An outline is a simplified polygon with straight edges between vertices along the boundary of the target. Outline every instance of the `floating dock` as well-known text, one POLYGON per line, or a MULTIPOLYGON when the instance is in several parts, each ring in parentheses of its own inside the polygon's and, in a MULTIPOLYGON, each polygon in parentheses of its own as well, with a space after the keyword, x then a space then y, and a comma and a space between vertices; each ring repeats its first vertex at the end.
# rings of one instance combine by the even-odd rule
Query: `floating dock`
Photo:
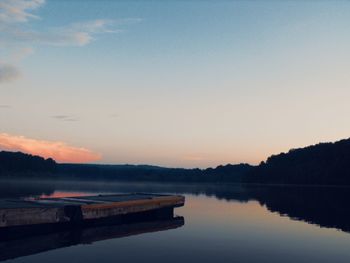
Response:
POLYGON ((122 223, 125 222, 125 218, 132 220, 136 218, 153 215, 163 215, 168 216, 173 214, 173 209, 184 205, 185 199, 183 196, 136 193, 137 194, 120 194, 89 196, 54 198, 20 199, 0 199, 0 231, 16 228, 38 226, 47 226, 70 225, 103 224, 109 221, 115 223, 119 221, 122 223))

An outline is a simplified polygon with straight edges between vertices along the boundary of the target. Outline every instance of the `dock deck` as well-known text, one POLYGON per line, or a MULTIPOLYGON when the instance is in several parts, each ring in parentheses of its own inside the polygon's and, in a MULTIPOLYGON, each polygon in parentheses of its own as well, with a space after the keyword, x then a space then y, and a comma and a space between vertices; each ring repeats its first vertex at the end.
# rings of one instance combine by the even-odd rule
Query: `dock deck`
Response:
POLYGON ((173 209, 184 205, 185 199, 183 196, 136 193, 137 194, 120 194, 56 198, 40 198, 28 200, 22 199, 0 199, 0 230, 8 228, 47 224, 82 224, 92 222, 98 222, 107 219, 116 219, 128 216, 136 216, 149 213, 158 213, 160 212, 173 213, 173 209))

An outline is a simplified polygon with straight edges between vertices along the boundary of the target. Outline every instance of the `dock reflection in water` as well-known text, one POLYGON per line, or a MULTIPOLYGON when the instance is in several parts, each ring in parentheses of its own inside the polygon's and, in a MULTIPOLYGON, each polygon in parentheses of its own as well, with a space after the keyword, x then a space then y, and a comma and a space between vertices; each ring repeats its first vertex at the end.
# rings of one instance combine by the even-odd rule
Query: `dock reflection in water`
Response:
POLYGON ((266 207, 269 211, 278 213, 282 216, 286 216, 294 220, 298 220, 328 228, 334 228, 346 232, 350 232, 350 209, 348 202, 350 199, 350 188, 346 187, 311 187, 289 186, 256 186, 240 185, 178 184, 128 183, 118 183, 56 182, 33 183, 13 181, 8 181, 0 183, 0 198, 15 198, 32 196, 35 197, 58 197, 86 195, 92 195, 98 193, 122 193, 143 192, 177 194, 188 194, 196 196, 203 195, 209 197, 214 197, 219 200, 236 201, 243 203, 250 201, 258 201, 260 205, 266 207))
POLYGON ((185 222, 183 217, 177 216, 170 216, 167 218, 156 218, 158 217, 149 218, 125 224, 107 225, 85 228, 76 228, 63 231, 56 231, 45 234, 37 235, 34 229, 31 234, 27 229, 26 233, 21 237, 12 238, 11 236, 0 236, 0 261, 22 257, 61 248, 82 244, 91 244, 100 241, 137 235, 179 228, 184 225, 185 222))
POLYGON ((218 200, 235 201, 243 203, 251 201, 258 201, 260 205, 267 208, 270 212, 274 212, 294 220, 302 221, 322 227, 333 228, 346 232, 350 232, 350 206, 347 204, 350 199, 350 188, 346 187, 311 187, 289 186, 258 186, 240 185, 178 184, 131 183, 97 183, 79 182, 75 183, 69 182, 55 182, 33 183, 13 181, 0 182, 0 198, 15 198, 32 196, 33 197, 59 197, 92 195, 98 193, 125 193, 142 192, 176 194, 188 194, 196 196, 201 196, 214 197, 218 200))
POLYGON ((11 258, 10 251, 14 252, 11 257, 20 257, 11 261, 16 263, 41 262, 59 263, 64 262, 76 262, 93 263, 97 261, 106 262, 166 262, 170 263, 187 262, 221 262, 269 262, 298 262, 307 263, 311 262, 326 263, 330 262, 345 263, 350 262, 350 207, 348 203, 350 199, 350 188, 342 187, 254 186, 250 185, 170 184, 138 183, 38 182, 32 185, 22 182, 0 183, 0 189, 5 197, 38 197, 44 195, 50 197, 60 197, 81 194, 133 193, 138 192, 186 195, 186 203, 184 207, 176 209, 176 213, 186 218, 186 224, 178 229, 122 238, 101 239, 94 231, 90 232, 91 241, 83 241, 88 234, 82 234, 80 230, 69 233, 60 232, 62 237, 54 240, 58 244, 50 248, 45 243, 50 244, 51 237, 41 242, 45 244, 46 250, 35 245, 35 241, 30 240, 34 236, 23 239, 1 241, 0 254, 4 258, 11 258), (14 242, 23 242, 15 249, 10 250, 14 242), (94 235, 102 242, 93 242, 94 235), (90 246, 78 245, 89 243, 94 243, 90 246), (33 256, 21 257, 21 255, 29 255, 33 252, 33 256), (61 247, 65 249, 53 249, 61 247))

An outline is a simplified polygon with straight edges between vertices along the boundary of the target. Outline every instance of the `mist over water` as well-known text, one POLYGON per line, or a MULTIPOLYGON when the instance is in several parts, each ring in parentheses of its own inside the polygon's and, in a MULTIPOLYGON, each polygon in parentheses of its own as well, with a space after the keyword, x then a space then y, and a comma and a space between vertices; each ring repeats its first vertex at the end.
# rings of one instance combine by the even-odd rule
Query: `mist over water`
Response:
MULTIPOLYGON (((47 196, 56 197, 106 193, 150 192, 159 193, 182 194, 186 196, 185 207, 175 209, 175 219, 165 222, 148 222, 134 227, 107 229, 114 234, 101 237, 101 228, 95 235, 87 245, 83 239, 78 241, 73 239, 72 235, 49 236, 50 240, 61 241, 48 249, 39 249, 45 237, 31 239, 31 253, 22 253, 28 245, 25 240, 0 242, 0 255, 18 246, 18 242, 22 243, 21 250, 16 250, 17 256, 10 262, 94 262, 98 260, 104 262, 126 261, 167 262, 227 262, 228 258, 241 262, 348 262, 350 258, 350 210, 347 203, 350 196, 350 189, 339 187, 251 186, 243 185, 199 185, 135 183, 57 182, 44 181, 32 182, 2 181, 0 186, 1 198, 17 198, 47 196)), ((86 238, 87 232, 80 236, 86 238)))

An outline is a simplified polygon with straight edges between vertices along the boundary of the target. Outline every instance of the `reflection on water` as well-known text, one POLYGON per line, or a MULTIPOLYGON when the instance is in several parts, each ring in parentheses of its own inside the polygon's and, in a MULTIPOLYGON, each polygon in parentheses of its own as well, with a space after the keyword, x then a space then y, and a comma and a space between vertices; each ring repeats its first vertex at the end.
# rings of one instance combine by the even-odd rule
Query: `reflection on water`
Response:
POLYGON ((112 239, 154 232, 163 231, 180 227, 184 225, 184 217, 170 217, 168 218, 154 218, 126 224, 108 225, 85 228, 78 228, 61 231, 56 231, 45 234, 35 234, 35 231, 21 237, 16 237, 6 236, 6 238, 0 237, 0 261, 22 257, 56 249, 82 244, 92 244, 99 241, 112 239))
MULTIPOLYGON (((93 195, 93 193, 81 192, 74 192, 58 191, 56 190, 51 193, 47 194, 44 193, 38 196, 35 196, 35 198, 58 198, 69 197, 73 197, 86 196, 93 195)), ((29 197, 33 197, 32 195, 29 197)))
POLYGON ((68 182, 52 183, 48 182, 35 184, 26 182, 19 183, 14 181, 0 184, 0 197, 56 197, 79 196, 95 194, 145 192, 182 194, 203 195, 221 200, 245 202, 255 200, 272 212, 276 212, 283 216, 287 216, 293 219, 299 220, 318 225, 323 227, 336 228, 343 231, 350 232, 350 208, 347 201, 350 200, 350 189, 345 187, 304 187, 282 186, 258 186, 236 185, 184 185, 178 184, 172 185, 168 184, 122 183, 76 183, 68 182))
MULTIPOLYGON (((145 192, 186 194, 186 205, 174 212, 186 218, 186 225, 177 229, 151 234, 146 228, 145 234, 116 240, 112 230, 110 236, 90 234, 90 238, 95 237, 95 241, 104 240, 87 247, 83 246, 66 247, 72 245, 90 243, 83 232, 57 235, 55 240, 56 248, 66 248, 15 259, 16 263, 25 259, 31 262, 47 261, 54 262, 69 261, 78 262, 93 262, 100 260, 114 263, 117 256, 120 261, 184 262, 192 261, 199 262, 225 262, 229 261, 250 262, 348 262, 350 258, 350 208, 347 203, 350 198, 350 189, 338 187, 301 187, 225 185, 189 185, 110 183, 82 183, 62 182, 58 183, 40 182, 33 184, 13 182, 2 182, 0 187, 1 197, 70 196, 99 193, 116 193, 145 192)), ((52 248, 35 247, 36 241, 23 242, 25 248, 35 253, 52 249, 52 248)), ((0 256, 4 255, 5 248, 18 245, 5 240, 0 246, 0 256)), ((46 243, 44 238, 38 244, 46 243)), ((95 233, 108 233, 103 231, 95 233)))

